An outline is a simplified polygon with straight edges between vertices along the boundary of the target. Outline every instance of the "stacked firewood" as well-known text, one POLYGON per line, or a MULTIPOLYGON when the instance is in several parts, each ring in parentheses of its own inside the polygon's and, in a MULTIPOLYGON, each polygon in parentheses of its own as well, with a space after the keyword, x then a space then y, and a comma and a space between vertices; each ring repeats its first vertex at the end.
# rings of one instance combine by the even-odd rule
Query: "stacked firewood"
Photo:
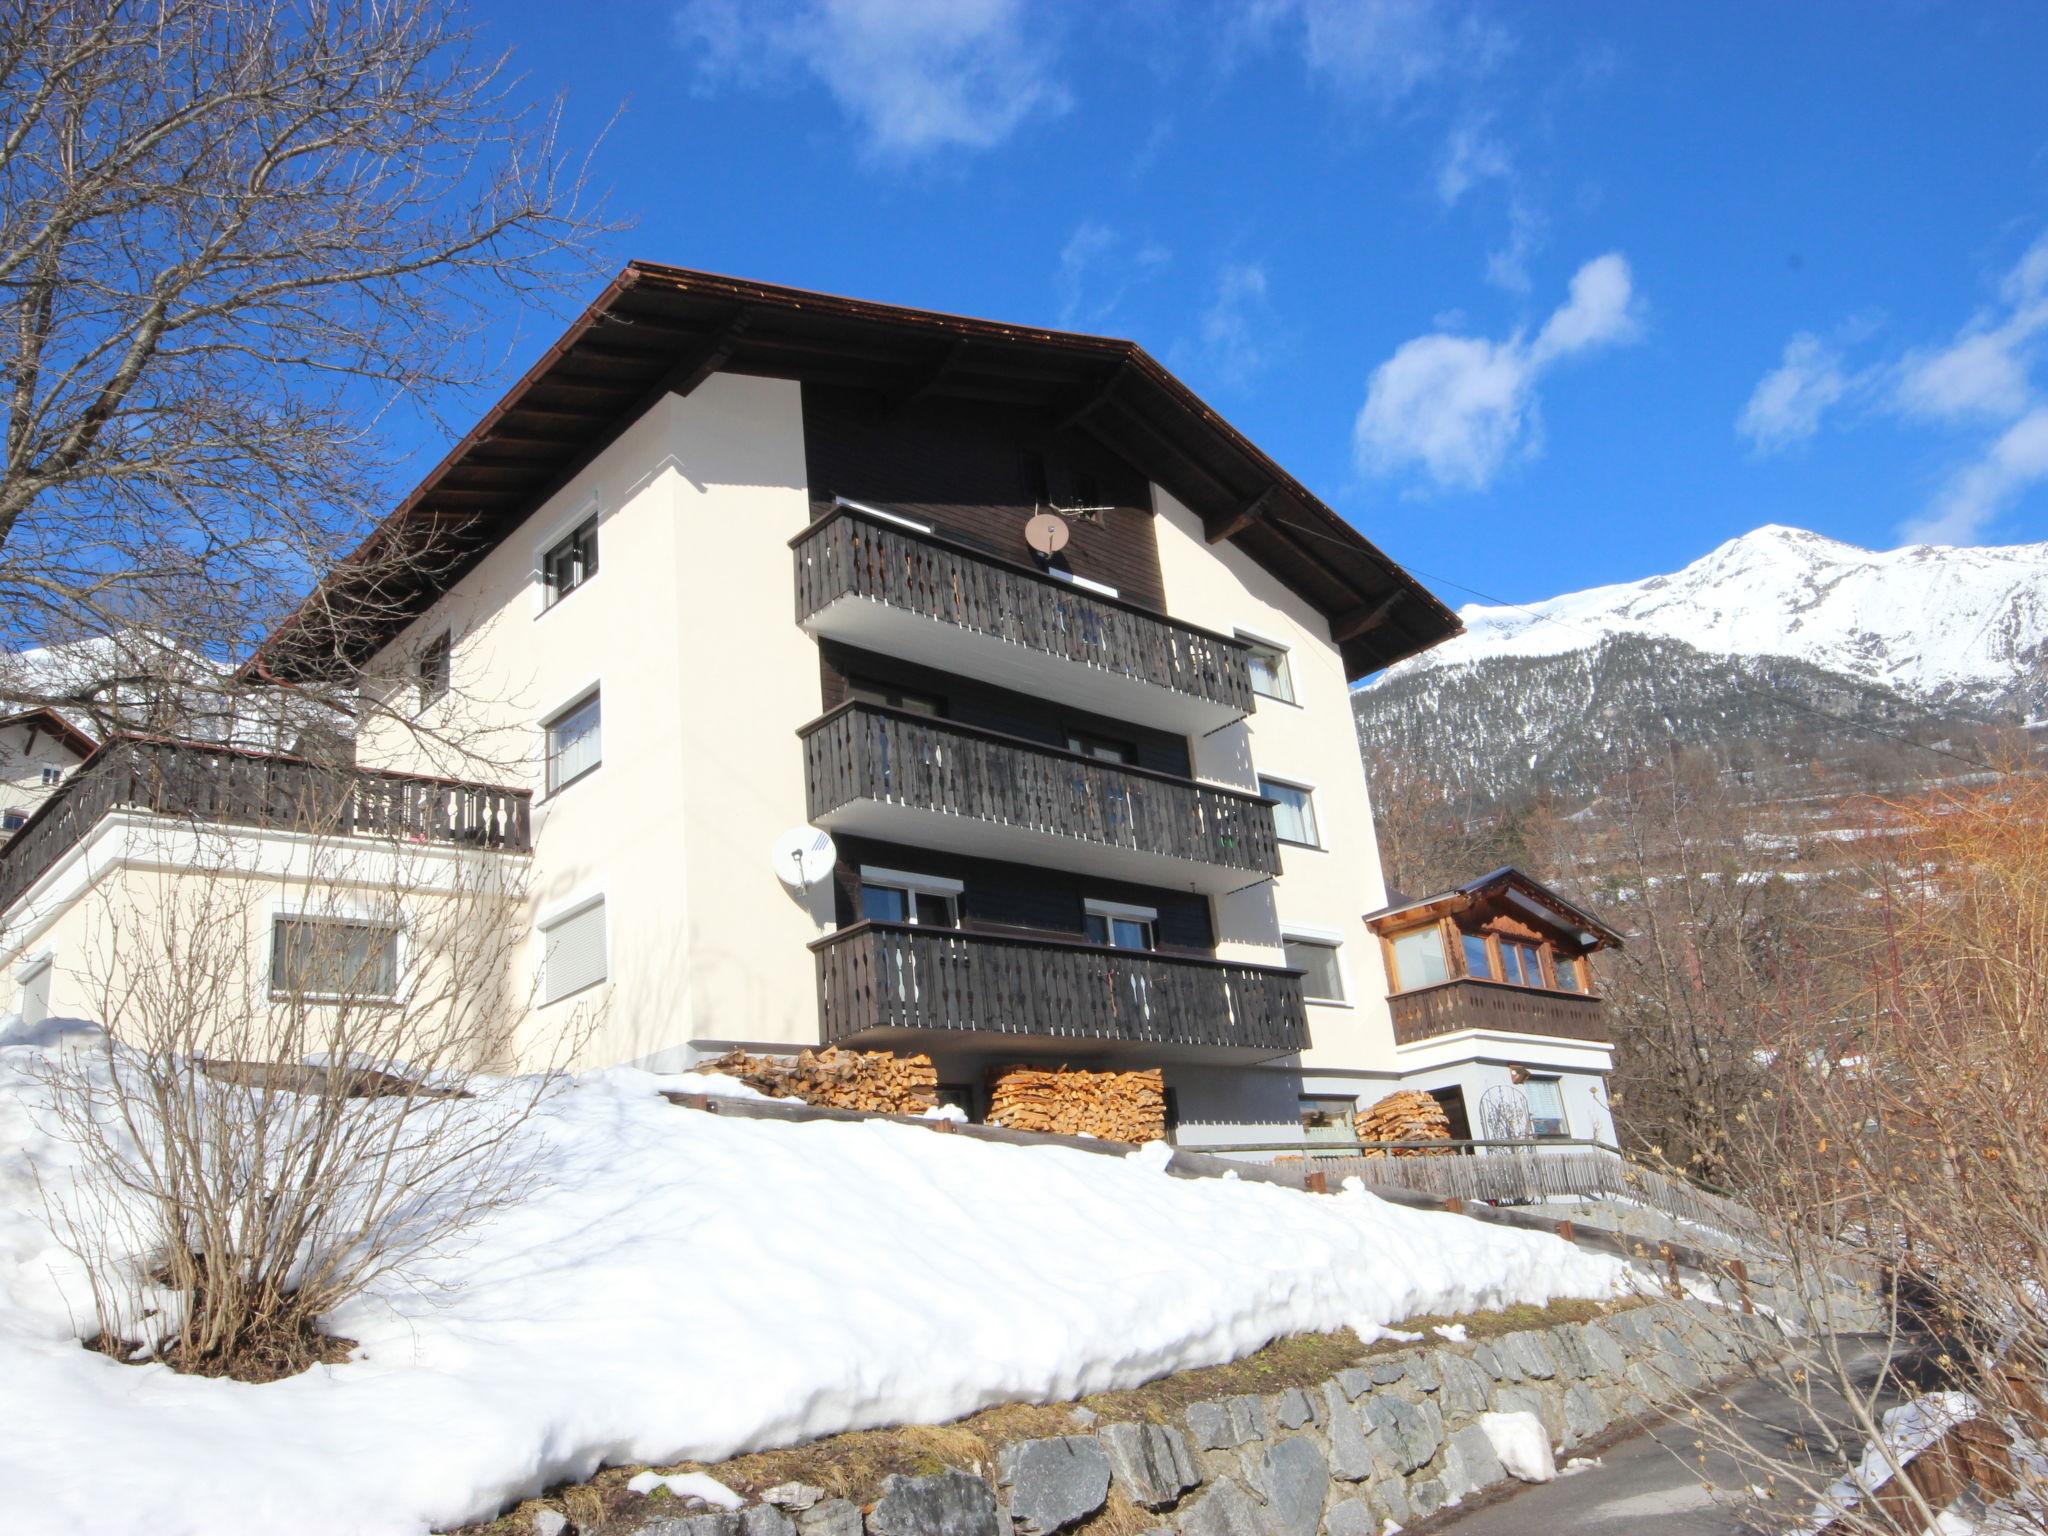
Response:
POLYGON ((796 1098, 815 1107, 916 1115, 936 1105, 937 1076, 928 1055, 898 1056, 890 1052, 858 1052, 827 1048, 820 1051, 804 1050, 794 1057, 753 1056, 736 1049, 697 1069, 729 1076, 773 1097, 796 1098))
POLYGON ((1159 1070, 1125 1072, 1051 1071, 1012 1066, 993 1074, 988 1122, 1017 1130, 1068 1135, 1087 1135, 1132 1144, 1161 1139, 1165 1134, 1165 1093, 1159 1070))
MULTIPOLYGON (((1402 1090, 1389 1094, 1358 1115, 1354 1122, 1357 1139, 1364 1142, 1450 1140, 1450 1126, 1443 1108, 1433 1096, 1422 1091, 1402 1090)), ((1393 1155, 1398 1157, 1440 1155, 1423 1149, 1368 1149, 1363 1154, 1368 1157, 1393 1155)))

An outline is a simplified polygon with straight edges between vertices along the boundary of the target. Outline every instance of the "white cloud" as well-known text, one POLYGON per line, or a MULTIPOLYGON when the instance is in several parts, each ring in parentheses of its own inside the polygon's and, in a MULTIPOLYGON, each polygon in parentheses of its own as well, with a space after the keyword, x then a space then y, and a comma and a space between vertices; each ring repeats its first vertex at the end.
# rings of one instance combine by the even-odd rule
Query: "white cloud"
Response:
POLYGON ((2036 407, 2007 428, 1976 461, 1958 474, 1931 506, 1927 515, 1906 525, 1903 532, 1910 541, 1936 543, 1966 543, 1976 541, 1992 518, 2030 487, 2048 480, 2048 407, 2036 407))
POLYGON ((1310 67, 1345 84, 1355 85, 1384 104, 1392 105, 1426 83, 1446 74, 1482 73, 1492 68, 1509 48, 1508 34, 1471 11, 1435 0, 1297 0, 1306 55, 1310 67))
POLYGON ((1227 387, 1242 387, 1264 370, 1272 359, 1272 338, 1276 322, 1267 272, 1260 262, 1231 262, 1222 267, 1211 302, 1202 311, 1194 344, 1175 349, 1175 366, 1227 387))
POLYGON ((1526 295, 1533 287, 1527 268, 1528 259, 1542 245, 1546 221, 1535 208, 1518 196, 1511 201, 1509 212, 1509 235, 1507 245, 1488 254, 1486 280, 1492 285, 1513 293, 1526 295))
POLYGON ((1447 207, 1455 206, 1469 191, 1489 180, 1510 180, 1514 170, 1511 156, 1502 141, 1490 131, 1490 119, 1482 117, 1461 123, 1448 136, 1437 173, 1435 187, 1440 202, 1447 207))
POLYGON ((2026 408, 2033 393, 2028 378, 2048 333, 2048 235, 2043 235, 2030 248, 2001 283, 2001 306, 1978 313, 1951 343, 1941 348, 1910 351, 1900 364, 1894 402, 1906 414, 1930 420, 2008 420, 2026 408))
POLYGON ((684 0, 674 14, 675 38, 692 56, 700 89, 755 88, 809 75, 863 131, 865 150, 878 159, 905 160, 950 148, 984 149, 1004 142, 1033 116, 1058 115, 1072 103, 1053 73, 1053 48, 1045 35, 1027 29, 1025 0, 684 0))
POLYGON ((1519 330, 1503 341, 1438 333, 1411 339, 1375 370, 1354 427, 1354 447, 1361 469, 1381 475, 1417 469, 1442 488, 1484 489, 1515 454, 1534 454, 1541 441, 1536 385, 1549 368, 1576 354, 1633 340, 1640 331, 1639 305, 1627 261, 1614 252, 1585 263, 1573 277, 1568 298, 1531 339, 1519 330))
POLYGON ((1108 224, 1090 219, 1077 226, 1063 247, 1055 281, 1060 303, 1058 325, 1068 329, 1100 329, 1109 323, 1129 291, 1168 263, 1171 253, 1156 241, 1131 239, 1108 224))
POLYGON ((1800 332, 1785 345, 1780 364, 1758 382, 1737 422, 1737 429, 1759 453, 1774 452, 1813 437, 1825 413, 1842 399, 1850 384, 1839 351, 1811 333, 1800 332))

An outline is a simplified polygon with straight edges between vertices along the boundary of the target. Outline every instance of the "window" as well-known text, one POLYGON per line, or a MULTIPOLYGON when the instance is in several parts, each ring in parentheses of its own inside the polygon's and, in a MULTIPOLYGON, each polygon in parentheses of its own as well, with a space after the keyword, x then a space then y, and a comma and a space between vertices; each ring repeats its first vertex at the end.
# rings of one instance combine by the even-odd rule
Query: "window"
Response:
POLYGON ((848 697, 853 701, 877 705, 934 718, 943 716, 945 712, 944 701, 938 696, 860 678, 849 679, 847 687, 848 697))
POLYGON ((601 718, 600 695, 595 691, 546 723, 546 792, 552 794, 597 768, 601 762, 601 718))
POLYGON ((1536 947, 1529 944, 1504 940, 1499 944, 1504 980, 1529 987, 1541 987, 1545 985, 1541 967, 1540 954, 1536 947))
POLYGON ((870 921, 950 928, 960 926, 961 882, 865 866, 861 870, 861 917, 870 921))
POLYGON ((607 959, 605 901, 601 898, 543 925, 543 1003, 552 1003, 604 980, 607 975, 607 959))
POLYGON ((1300 1118, 1305 1140, 1310 1143, 1349 1143, 1354 1140, 1353 1117, 1356 1101, 1347 1097, 1322 1097, 1304 1096, 1299 1099, 1300 1118))
POLYGON ((1247 658, 1252 688, 1256 694, 1290 703, 1296 703, 1287 648, 1248 636, 1240 632, 1239 637, 1247 646, 1247 658))
POLYGON ((394 924, 340 917, 279 916, 272 922, 271 989, 276 994, 384 1000, 396 997, 398 976, 398 929, 394 924))
POLYGON ((1449 976, 1440 929, 1434 924, 1397 935, 1391 941, 1396 970, 1396 989, 1402 991, 1412 990, 1449 980, 1449 976))
POLYGON ((41 783, 47 787, 52 787, 61 783, 63 778, 63 771, 60 767, 52 766, 44 766, 41 770, 41 783))
POLYGON ((1069 731, 1066 740, 1067 750, 1105 762, 1127 765, 1135 761, 1135 748, 1129 743, 1121 742, 1079 731, 1069 731))
POLYGON ((1280 841, 1311 847, 1321 846, 1309 788, 1261 777, 1257 780, 1260 795, 1277 802, 1274 809, 1276 833, 1280 841))
POLYGON ((1466 933, 1460 935, 1465 960, 1467 976, 1483 979, 1495 979, 1490 949, 1486 936, 1466 933))
POLYGON ((1553 955, 1552 962, 1556 986, 1564 991, 1579 992, 1589 990, 1583 983, 1582 967, 1585 963, 1583 959, 1561 955, 1553 955))
POLYGON ((1566 1137, 1569 1133, 1559 1078, 1551 1077, 1530 1077, 1522 1087, 1530 1109, 1531 1134, 1536 1137, 1566 1137))
POLYGON ((27 813, 21 810, 11 808, 0 812, 0 831, 11 833, 24 825, 27 819, 27 813))
POLYGON ((418 655, 417 665, 420 706, 424 709, 446 694, 451 686, 452 674, 452 631, 444 631, 423 645, 418 655))
POLYGON ((1339 958, 1340 943, 1323 939, 1288 935, 1282 940, 1286 967, 1303 971, 1302 985, 1305 999, 1309 1001, 1342 1002, 1346 1000, 1339 958))
POLYGON ((1138 951, 1150 951, 1156 947, 1157 910, 1089 899, 1084 905, 1084 929, 1089 942, 1107 947, 1138 951))
POLYGON ((551 607, 594 576, 598 568, 598 518, 593 514, 547 551, 542 560, 541 571, 546 606, 551 607))

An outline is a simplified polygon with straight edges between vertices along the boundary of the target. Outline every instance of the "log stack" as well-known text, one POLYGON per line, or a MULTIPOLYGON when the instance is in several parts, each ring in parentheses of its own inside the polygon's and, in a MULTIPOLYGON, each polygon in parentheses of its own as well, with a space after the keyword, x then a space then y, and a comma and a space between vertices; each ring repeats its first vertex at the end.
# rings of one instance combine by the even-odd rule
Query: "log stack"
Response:
MULTIPOLYGON (((1355 1117, 1356 1136, 1361 1142, 1450 1140, 1450 1125, 1442 1106, 1427 1092, 1403 1090, 1389 1094, 1355 1117)), ((1426 1149, 1368 1149, 1362 1154, 1367 1157, 1391 1156, 1400 1157, 1442 1155, 1426 1149)))
POLYGON ((919 1114, 936 1105, 937 1076, 928 1055, 898 1056, 891 1052, 859 1052, 827 1048, 821 1051, 802 1050, 796 1057, 751 1056, 737 1049, 696 1069, 732 1077, 772 1097, 795 1098, 815 1107, 882 1113, 919 1114))
POLYGON ((1051 1071, 1012 1066, 992 1074, 988 1122, 1015 1130, 1068 1135, 1084 1135, 1133 1144, 1165 1138, 1165 1092, 1159 1070, 1125 1072, 1051 1071))

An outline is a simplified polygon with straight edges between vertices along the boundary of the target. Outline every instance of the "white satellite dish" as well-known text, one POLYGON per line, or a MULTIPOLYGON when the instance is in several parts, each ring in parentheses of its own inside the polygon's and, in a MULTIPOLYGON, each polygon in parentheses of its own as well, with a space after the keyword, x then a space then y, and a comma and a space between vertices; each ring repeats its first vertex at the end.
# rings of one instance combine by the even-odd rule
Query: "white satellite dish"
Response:
POLYGON ((776 877, 794 891, 813 886, 830 875, 836 863, 836 847, 830 834, 820 829, 805 826, 791 829, 776 840, 771 857, 776 877))

